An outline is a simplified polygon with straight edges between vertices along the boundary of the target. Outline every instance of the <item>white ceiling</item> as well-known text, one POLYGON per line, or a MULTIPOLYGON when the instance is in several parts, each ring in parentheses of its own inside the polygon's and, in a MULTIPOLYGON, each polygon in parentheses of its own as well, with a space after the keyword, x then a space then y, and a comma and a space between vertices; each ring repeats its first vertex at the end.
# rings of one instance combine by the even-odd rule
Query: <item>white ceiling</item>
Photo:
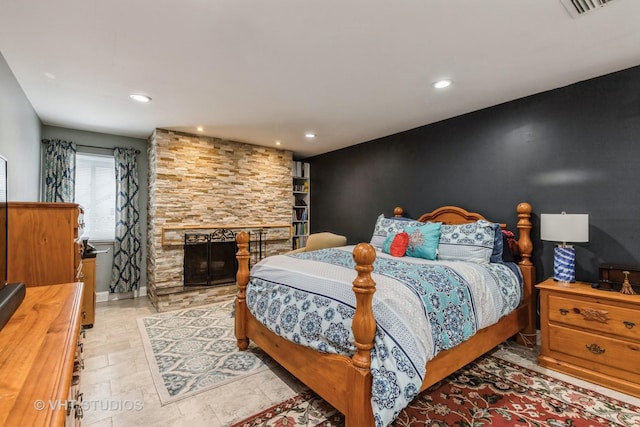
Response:
POLYGON ((319 154, 630 67, 640 65, 640 0, 614 0, 604 7, 574 19, 559 0, 43 0, 0 0, 0 51, 44 124, 120 135, 147 138, 156 127, 198 134, 196 126, 202 126, 206 135, 273 147, 277 141, 300 157, 319 154), (448 90, 436 91, 430 84, 445 76, 455 82, 448 90), (141 105, 128 99, 131 92, 148 94, 154 101, 141 105), (311 142, 303 137, 308 130, 319 135, 311 142))

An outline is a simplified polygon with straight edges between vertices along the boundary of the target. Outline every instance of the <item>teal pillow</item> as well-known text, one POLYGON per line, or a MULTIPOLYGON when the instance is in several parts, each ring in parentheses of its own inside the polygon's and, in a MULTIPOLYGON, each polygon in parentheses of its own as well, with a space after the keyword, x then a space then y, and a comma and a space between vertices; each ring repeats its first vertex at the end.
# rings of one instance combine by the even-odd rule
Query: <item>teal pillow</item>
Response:
POLYGON ((389 233, 386 237, 383 243, 382 247, 382 251, 385 253, 389 254, 390 252, 390 248, 394 238, 396 237, 397 233, 389 233))
POLYGON ((435 260, 437 256, 437 250, 440 237, 441 222, 429 222, 419 226, 407 226, 404 231, 409 234, 409 244, 406 252, 406 256, 435 260))

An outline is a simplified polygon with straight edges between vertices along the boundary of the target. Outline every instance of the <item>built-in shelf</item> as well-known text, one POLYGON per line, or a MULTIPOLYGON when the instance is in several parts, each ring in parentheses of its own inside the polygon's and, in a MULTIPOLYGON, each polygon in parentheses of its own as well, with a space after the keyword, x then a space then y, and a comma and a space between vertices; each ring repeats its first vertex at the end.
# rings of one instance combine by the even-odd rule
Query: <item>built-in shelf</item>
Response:
POLYGON ((294 161, 292 169, 292 190, 293 198, 291 231, 292 239, 292 249, 297 249, 306 245, 306 241, 310 231, 310 206, 310 164, 305 162, 294 161))

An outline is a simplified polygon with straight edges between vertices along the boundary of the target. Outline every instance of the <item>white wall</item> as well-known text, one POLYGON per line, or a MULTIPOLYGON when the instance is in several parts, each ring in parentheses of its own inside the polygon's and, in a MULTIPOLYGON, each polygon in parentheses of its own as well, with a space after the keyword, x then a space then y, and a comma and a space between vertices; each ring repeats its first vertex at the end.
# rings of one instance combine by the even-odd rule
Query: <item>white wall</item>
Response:
POLYGON ((8 201, 38 201, 40 190, 40 153, 41 123, 30 102, 15 78, 4 57, 0 54, 0 155, 8 159, 8 201))

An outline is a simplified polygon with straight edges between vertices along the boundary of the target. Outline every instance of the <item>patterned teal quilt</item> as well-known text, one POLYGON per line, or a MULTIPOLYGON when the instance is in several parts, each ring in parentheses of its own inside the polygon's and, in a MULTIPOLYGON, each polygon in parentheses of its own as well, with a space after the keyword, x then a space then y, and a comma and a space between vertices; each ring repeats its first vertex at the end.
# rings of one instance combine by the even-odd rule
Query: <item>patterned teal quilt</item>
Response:
MULTIPOLYGON (((480 264, 456 261, 441 262, 407 257, 397 258, 378 252, 372 276, 376 282, 373 306, 377 329, 371 354, 372 390, 372 405, 377 426, 387 426, 417 394, 424 377, 426 363, 440 351, 453 347, 469 338, 478 330, 495 322, 518 306, 521 299, 521 282, 510 268, 500 263, 480 264)), ((351 285, 356 275, 351 247, 320 250, 301 254, 273 256, 264 259, 252 268, 250 282, 247 288, 247 304, 252 314, 268 328, 286 339, 322 352, 353 355, 355 350, 351 324, 355 310, 355 298, 351 285)))

